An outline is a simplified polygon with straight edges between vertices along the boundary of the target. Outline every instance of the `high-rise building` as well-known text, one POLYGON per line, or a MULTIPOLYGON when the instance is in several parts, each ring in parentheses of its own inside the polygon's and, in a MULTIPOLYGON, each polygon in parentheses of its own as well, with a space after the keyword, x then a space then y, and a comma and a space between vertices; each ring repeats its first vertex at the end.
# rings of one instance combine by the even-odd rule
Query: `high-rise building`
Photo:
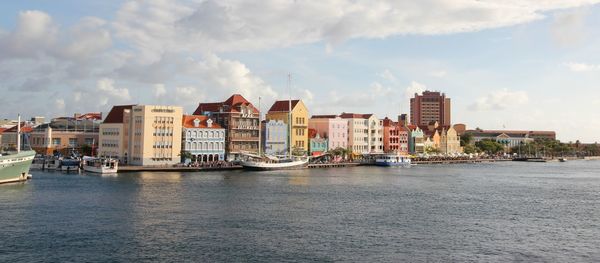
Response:
POLYGON ((410 107, 411 123, 422 128, 433 122, 438 122, 441 127, 449 127, 451 124, 451 99, 446 97, 445 93, 438 92, 426 91, 421 95, 415 93, 415 97, 410 99, 410 107))
POLYGON ((259 116, 259 109, 255 108, 252 104, 242 96, 238 94, 234 94, 224 102, 208 103, 200 103, 193 115, 207 115, 226 130, 226 159, 230 161, 236 159, 241 153, 246 152, 258 153, 260 141, 259 134, 260 129, 259 116))

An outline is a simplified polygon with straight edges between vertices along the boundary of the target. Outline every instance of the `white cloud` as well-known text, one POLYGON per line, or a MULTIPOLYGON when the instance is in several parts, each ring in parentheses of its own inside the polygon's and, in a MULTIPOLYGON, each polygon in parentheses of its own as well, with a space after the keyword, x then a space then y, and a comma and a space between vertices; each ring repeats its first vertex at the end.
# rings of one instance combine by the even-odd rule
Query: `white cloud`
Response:
POLYGON ((434 77, 441 78, 446 77, 448 73, 446 72, 448 71, 442 70, 438 70, 440 71, 435 71, 430 73, 430 75, 434 77))
POLYGON ((585 20, 588 14, 588 11, 584 9, 575 9, 577 10, 566 12, 560 12, 554 15, 554 20, 551 28, 551 32, 554 40, 561 46, 571 46, 580 43, 584 40, 585 36, 585 20))
POLYGON ((600 71, 600 65, 596 64, 591 64, 572 62, 568 62, 570 63, 565 63, 565 66, 569 68, 571 71, 576 72, 583 72, 596 71, 600 71))
POLYGON ((481 97, 473 104, 468 108, 471 110, 477 111, 500 110, 504 110, 513 107, 525 104, 529 101, 528 93, 524 91, 510 91, 506 89, 501 90, 493 92, 483 97, 481 97))
POLYGON ((66 104, 64 100, 65 99, 56 99, 54 105, 57 110, 62 111, 65 109, 66 104))
POLYGON ((377 75, 382 78, 390 82, 395 82, 397 79, 391 71, 387 69, 384 70, 384 71, 378 74, 377 75))
POLYGON ((415 81, 412 81, 410 85, 405 89, 404 95, 405 99, 409 99, 413 97, 414 97, 415 94, 422 94, 425 90, 426 92, 426 87, 425 85, 415 81))
POLYGON ((160 98, 166 94, 167 92, 164 84, 155 84, 154 87, 154 94, 155 98, 160 98))
POLYGON ((109 99, 113 99, 117 101, 130 101, 131 97, 127 88, 116 88, 114 85, 114 80, 106 78, 104 78, 97 81, 97 87, 98 95, 101 101, 100 105, 105 105, 108 103, 109 99))

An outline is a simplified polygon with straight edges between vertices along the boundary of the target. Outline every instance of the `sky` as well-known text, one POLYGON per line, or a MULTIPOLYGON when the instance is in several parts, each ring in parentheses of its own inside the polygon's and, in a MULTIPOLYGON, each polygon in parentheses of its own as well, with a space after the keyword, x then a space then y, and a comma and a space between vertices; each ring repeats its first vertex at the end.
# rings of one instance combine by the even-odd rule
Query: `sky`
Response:
POLYGON ((223 101, 235 92, 241 94, 258 106, 259 96, 263 112, 277 99, 300 98, 307 104, 311 114, 374 113, 380 118, 396 116, 409 111, 409 97, 424 90, 441 91, 452 99, 452 122, 466 124, 468 128, 499 129, 555 130, 562 141, 600 142, 600 0, 423 0, 415 1, 387 0, 376 1, 350 0, 272 0, 254 1, 232 0, 81 1, 73 0, 22 0, 0 2, 0 118, 43 116, 48 118, 86 112, 108 112, 112 105, 127 104, 183 105, 185 112, 192 113, 199 102, 223 101), (292 75, 288 89, 288 74, 292 75))

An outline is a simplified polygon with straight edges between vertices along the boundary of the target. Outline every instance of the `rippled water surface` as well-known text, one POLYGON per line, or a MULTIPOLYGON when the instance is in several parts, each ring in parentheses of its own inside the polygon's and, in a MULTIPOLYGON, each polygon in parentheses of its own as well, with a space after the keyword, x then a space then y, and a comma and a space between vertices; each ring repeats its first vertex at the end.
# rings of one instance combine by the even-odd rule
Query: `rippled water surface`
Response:
POLYGON ((33 172, 34 180, 24 184, 0 186, 0 262, 142 262, 146 261, 169 262, 315 262, 482 261, 551 261, 555 262, 578 261, 600 262, 600 161, 574 161, 566 163, 529 164, 523 163, 506 163, 447 166, 419 166, 408 169, 366 167, 274 172, 135 173, 108 177, 94 175, 33 172))

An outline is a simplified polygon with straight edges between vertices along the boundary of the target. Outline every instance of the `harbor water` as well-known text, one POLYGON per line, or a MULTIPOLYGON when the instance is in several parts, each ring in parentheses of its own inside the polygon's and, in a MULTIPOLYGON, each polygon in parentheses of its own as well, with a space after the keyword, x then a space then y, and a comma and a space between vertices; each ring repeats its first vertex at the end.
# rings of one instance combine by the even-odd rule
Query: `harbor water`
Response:
POLYGON ((600 161, 571 161, 566 163, 506 163, 466 164, 401 168, 360 167, 290 171, 256 172, 233 171, 182 173, 151 172, 121 174, 113 176, 32 171, 33 181, 0 186, 0 262, 430 262, 494 262, 503 261, 546 262, 600 262, 600 161))

